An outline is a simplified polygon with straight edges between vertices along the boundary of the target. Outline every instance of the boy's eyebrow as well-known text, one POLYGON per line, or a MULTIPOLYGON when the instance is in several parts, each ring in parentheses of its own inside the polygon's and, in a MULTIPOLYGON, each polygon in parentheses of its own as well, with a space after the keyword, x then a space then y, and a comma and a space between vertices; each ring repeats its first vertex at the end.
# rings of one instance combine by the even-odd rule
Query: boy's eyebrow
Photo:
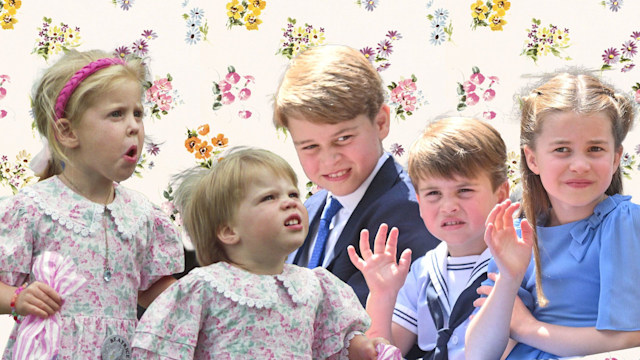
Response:
MULTIPOLYGON (((352 126, 346 128, 340 129, 334 133, 329 136, 332 137, 336 137, 346 132, 352 131, 358 128, 356 127, 358 126, 352 126)), ((294 146, 299 146, 315 142, 314 140, 308 139, 309 140, 294 141, 294 146)))
MULTIPOLYGON (((569 144, 573 143, 569 140, 565 139, 558 139, 553 141, 549 144, 554 145, 562 145, 569 144)), ((599 139, 595 138, 597 139, 592 139, 587 141, 588 144, 606 144, 608 141, 605 139, 599 139)))

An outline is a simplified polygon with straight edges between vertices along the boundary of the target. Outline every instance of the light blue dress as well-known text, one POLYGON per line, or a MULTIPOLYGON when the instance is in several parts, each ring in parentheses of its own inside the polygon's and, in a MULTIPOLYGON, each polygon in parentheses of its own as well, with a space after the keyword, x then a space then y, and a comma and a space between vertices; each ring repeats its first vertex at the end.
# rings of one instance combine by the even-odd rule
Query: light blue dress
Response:
MULTIPOLYGON (((640 284, 637 279, 640 272, 640 205, 632 203, 629 196, 615 195, 607 198, 597 205, 590 217, 574 222, 552 227, 537 226, 541 259, 543 291, 549 302, 546 307, 537 306, 534 263, 532 259, 518 294, 535 318, 543 322, 560 325, 578 327, 595 327, 600 330, 640 331, 640 284)), ((550 359, 559 357, 519 342, 507 359, 550 359)), ((493 259, 489 266, 489 272, 499 272, 493 259)), ((520 222, 516 221, 518 231, 520 222)))

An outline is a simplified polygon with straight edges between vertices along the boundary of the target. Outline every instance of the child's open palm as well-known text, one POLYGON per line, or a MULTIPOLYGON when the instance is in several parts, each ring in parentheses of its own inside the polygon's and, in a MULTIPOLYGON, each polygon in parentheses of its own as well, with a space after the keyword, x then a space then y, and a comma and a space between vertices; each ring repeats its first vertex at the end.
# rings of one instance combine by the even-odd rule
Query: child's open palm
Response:
POLYGON ((512 204, 508 199, 502 203, 496 205, 489 215, 486 222, 485 241, 491 252, 500 271, 501 277, 521 280, 530 262, 532 254, 533 238, 533 230, 526 219, 521 221, 521 228, 522 238, 518 238, 513 222, 513 214, 519 207, 519 203, 512 204))
POLYGON ((356 268, 362 272, 364 277, 371 292, 381 292, 392 291, 396 294, 404 283, 409 270, 411 259, 411 250, 407 249, 402 253, 398 262, 396 262, 397 248, 397 241, 399 232, 397 228, 392 228, 386 241, 387 235, 388 225, 383 223, 380 226, 374 242, 374 249, 372 253, 369 242, 369 233, 367 229, 362 229, 360 237, 360 249, 362 258, 359 257, 354 247, 350 246, 347 248, 350 259, 356 268))

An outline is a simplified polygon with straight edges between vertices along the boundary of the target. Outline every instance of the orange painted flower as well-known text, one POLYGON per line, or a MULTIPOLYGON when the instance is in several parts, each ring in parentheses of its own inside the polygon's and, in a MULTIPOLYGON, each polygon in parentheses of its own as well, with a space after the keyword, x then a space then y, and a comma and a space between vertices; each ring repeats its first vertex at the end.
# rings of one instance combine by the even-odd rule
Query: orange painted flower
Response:
POLYGON ((226 147, 228 144, 228 138, 224 137, 224 134, 218 134, 217 137, 211 139, 213 145, 217 146, 218 147, 226 147))
POLYGON ((198 159, 206 159, 210 158, 213 147, 206 142, 208 141, 203 141, 203 142, 196 144, 194 149, 195 151, 195 157, 198 159))
POLYGON ((190 137, 186 140, 185 141, 185 148, 191 153, 193 153, 195 149, 196 146, 201 143, 201 140, 198 138, 194 136, 195 137, 190 137))
POLYGON ((210 130, 210 128, 208 124, 205 124, 198 127, 198 134, 204 136, 208 134, 210 130))

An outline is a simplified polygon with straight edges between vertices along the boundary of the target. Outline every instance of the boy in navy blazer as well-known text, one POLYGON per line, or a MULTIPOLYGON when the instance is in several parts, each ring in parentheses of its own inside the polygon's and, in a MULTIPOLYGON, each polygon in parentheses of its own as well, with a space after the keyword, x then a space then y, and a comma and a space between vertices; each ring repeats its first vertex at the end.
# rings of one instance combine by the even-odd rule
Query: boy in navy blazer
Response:
POLYGON ((346 250, 349 245, 358 246, 361 229, 378 229, 381 222, 399 228, 398 254, 409 247, 416 259, 438 245, 439 241, 429 233, 420 217, 414 189, 406 172, 389 154, 383 151, 382 141, 389 133, 390 109, 384 102, 384 91, 381 78, 368 59, 357 50, 344 46, 328 45, 310 48, 294 58, 285 73, 275 98, 274 119, 275 126, 286 128, 290 134, 303 169, 308 178, 322 189, 305 201, 310 217, 309 234, 300 248, 289 256, 288 262, 307 267, 323 266, 352 287, 364 306, 369 290, 362 274, 353 265, 346 250), (323 219, 329 207, 325 205, 336 200, 340 203, 336 215, 329 219, 323 219))

